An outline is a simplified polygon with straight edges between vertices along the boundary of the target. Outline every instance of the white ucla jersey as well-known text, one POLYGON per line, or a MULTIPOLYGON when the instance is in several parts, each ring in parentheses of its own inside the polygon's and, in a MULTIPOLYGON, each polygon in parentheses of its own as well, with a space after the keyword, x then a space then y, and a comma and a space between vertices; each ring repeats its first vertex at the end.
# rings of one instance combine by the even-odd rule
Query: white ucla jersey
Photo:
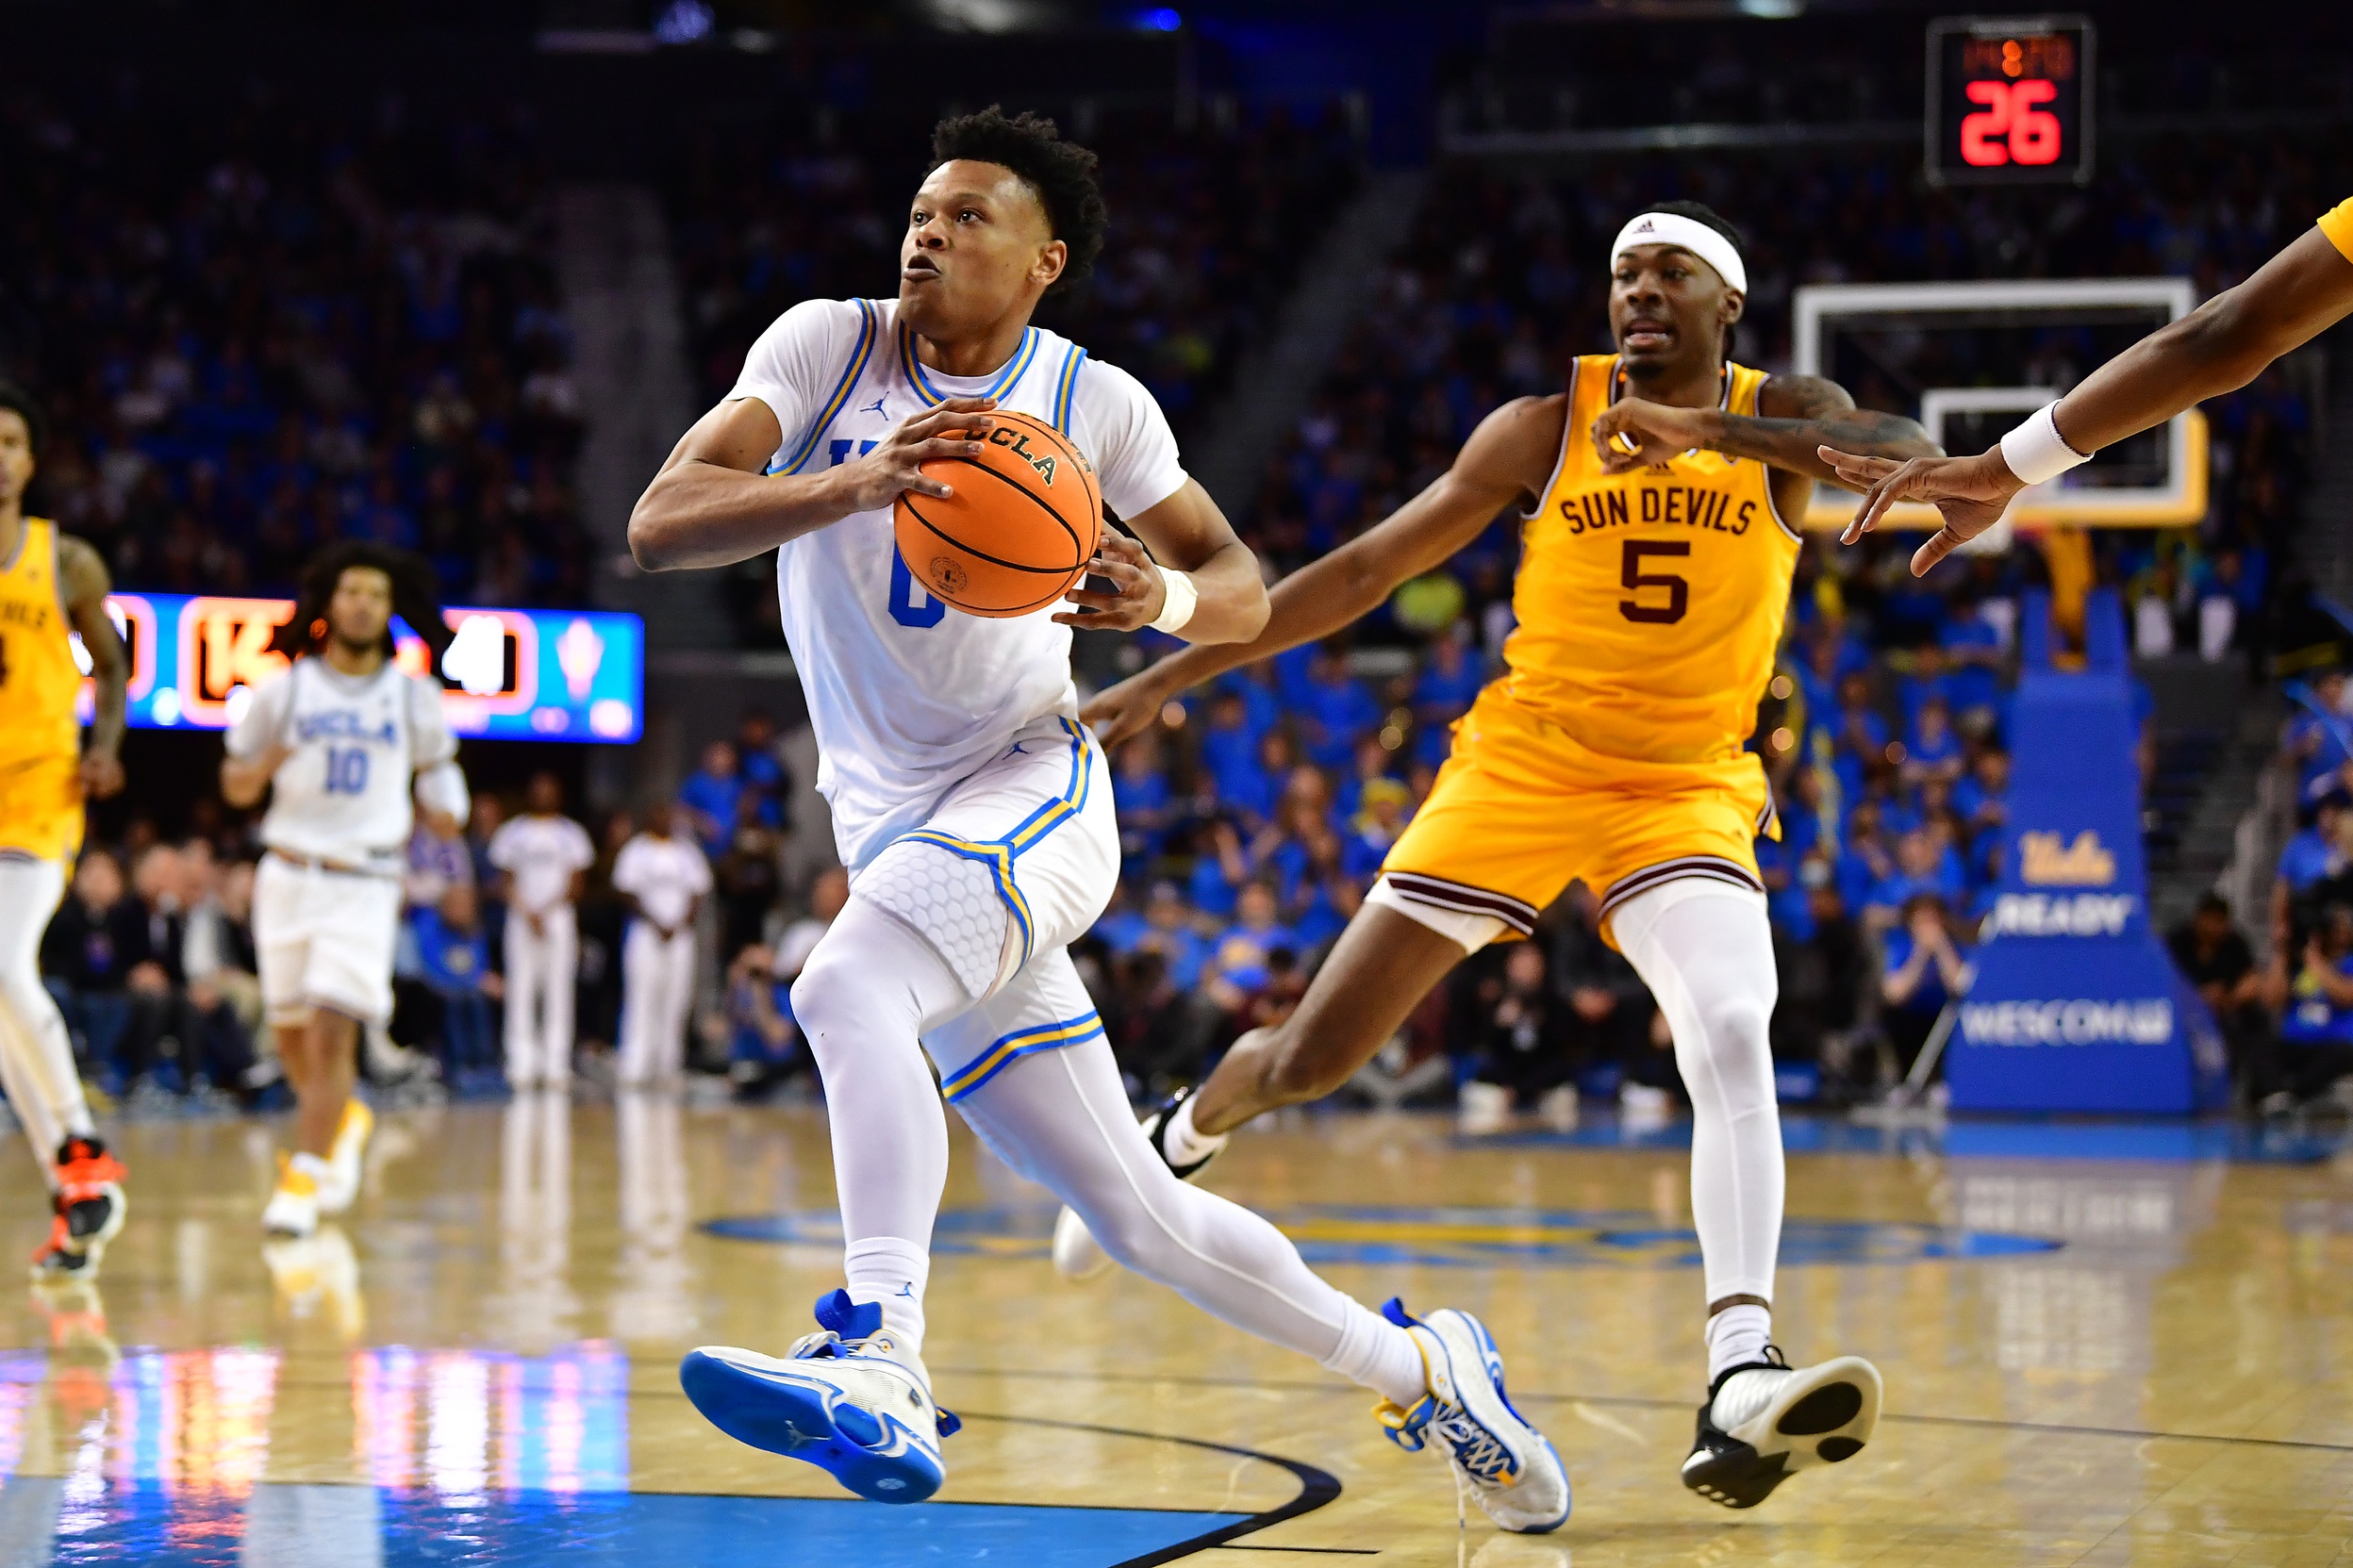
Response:
MULTIPOLYGON (((1052 714, 1077 714, 1069 666, 1071 629, 1052 620, 1059 602, 1018 619, 985 619, 957 612, 928 595, 897 554, 890 507, 854 515, 783 545, 778 557, 782 622, 803 682, 820 753, 817 785, 830 802, 840 858, 853 869, 926 817, 944 790, 1001 751, 1023 727, 1052 714)), ((776 414, 785 440, 769 466, 771 474, 804 473, 862 456, 899 423, 953 396, 980 396, 1055 424, 1094 465, 1108 510, 1131 518, 1172 496, 1186 481, 1167 420, 1141 383, 1052 332, 1028 328, 1010 360, 989 376, 952 377, 922 366, 890 300, 808 301, 785 313, 754 345, 731 398, 758 397, 776 414)))
POLYGON ((253 689, 251 701, 225 738, 230 755, 248 760, 281 743, 292 749, 272 780, 272 801, 262 824, 262 843, 287 854, 376 869, 398 877, 413 823, 413 774, 454 757, 457 744, 446 726, 437 685, 406 674, 389 660, 368 676, 342 675, 319 657, 307 657, 253 689))

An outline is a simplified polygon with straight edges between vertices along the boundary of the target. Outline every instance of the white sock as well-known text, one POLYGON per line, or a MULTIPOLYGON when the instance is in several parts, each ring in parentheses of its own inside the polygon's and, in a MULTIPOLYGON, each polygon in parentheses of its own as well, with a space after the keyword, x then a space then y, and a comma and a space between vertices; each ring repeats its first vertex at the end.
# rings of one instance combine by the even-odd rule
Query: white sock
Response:
POLYGON ((1429 1392, 1428 1377, 1421 1351, 1409 1332, 1350 1298, 1346 1298, 1340 1343, 1320 1363, 1326 1368, 1376 1392, 1400 1407, 1410 1409, 1429 1392))
POLYGON ((331 1178, 331 1168, 326 1160, 322 1157, 303 1151, 292 1156, 290 1164, 291 1169, 302 1172, 309 1176, 315 1183, 324 1184, 331 1178))
POLYGON ((925 1328, 923 1302, 930 1264, 926 1251, 915 1243, 893 1237, 870 1237, 849 1244, 845 1256, 848 1293, 853 1302, 880 1305, 885 1328, 899 1338, 909 1354, 920 1356, 925 1328))
POLYGON ((1191 1164, 1214 1155, 1226 1146, 1231 1134, 1203 1134, 1195 1130, 1193 1119, 1196 1097, 1188 1096, 1178 1106, 1164 1130, 1162 1141, 1172 1162, 1180 1165, 1191 1164))
POLYGON ((1731 1306, 1714 1314, 1706 1324, 1705 1338, 1708 1351, 1710 1385, 1730 1367, 1762 1361, 1770 1336, 1770 1311, 1765 1306, 1745 1303, 1731 1306))

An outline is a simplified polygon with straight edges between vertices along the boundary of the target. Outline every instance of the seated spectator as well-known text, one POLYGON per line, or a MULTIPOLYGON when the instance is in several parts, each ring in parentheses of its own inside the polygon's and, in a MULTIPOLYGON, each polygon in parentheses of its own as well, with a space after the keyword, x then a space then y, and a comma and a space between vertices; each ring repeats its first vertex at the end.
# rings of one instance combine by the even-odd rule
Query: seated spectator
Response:
POLYGON ((1593 1071, 1595 1088, 1605 1096, 1627 1079, 1659 1086, 1672 1080, 1673 1061, 1655 1062, 1644 1040, 1654 1007, 1648 988, 1624 956, 1604 941, 1599 928, 1599 900, 1581 885, 1566 895, 1567 918, 1562 920, 1552 940, 1551 969, 1555 992, 1569 1005, 1565 1022, 1569 1050, 1581 1072, 1593 1071))
POLYGON ((77 860, 70 894, 46 928, 40 952, 44 981, 65 1017, 85 1074, 103 1082, 110 1092, 121 1094, 136 1075, 124 1059, 123 1048, 133 1019, 132 973, 150 962, 146 911, 128 896, 118 861, 105 850, 86 849, 77 860))
POLYGON ((1207 1053, 1222 1019, 1190 986, 1177 982, 1165 953, 1146 945, 1114 958, 1102 1011, 1108 1039, 1132 1100, 1158 1100, 1184 1084, 1199 1082, 1208 1069, 1207 1053))
POLYGON ((1511 1111, 1539 1110, 1555 1126, 1574 1126, 1577 1106, 1574 1014, 1571 1005, 1555 995, 1549 983, 1545 949, 1533 942, 1515 942, 1505 951, 1500 996, 1483 1010, 1475 1048, 1475 1075, 1463 1085, 1460 1105, 1464 1131, 1496 1131, 1505 1124, 1511 1111))
POLYGON ((724 853, 737 819, 737 801, 748 790, 735 747, 726 740, 712 741, 704 750, 700 768, 681 784, 677 800, 687 814, 688 824, 706 857, 715 860, 724 853))
POLYGON ((488 944, 479 915, 478 900, 471 883, 450 885, 439 904, 413 911, 409 918, 416 933, 422 982, 439 1004, 439 1038, 445 1080, 453 1084, 497 1070, 499 1058, 490 1001, 504 995, 500 978, 489 970, 488 944))
POLYGON ((1279 810, 1281 787, 1293 769, 1296 761, 1289 735, 1280 728, 1267 732, 1258 737, 1255 759, 1246 770, 1238 770, 1218 782, 1218 803, 1234 810, 1244 824, 1253 828, 1270 821, 1279 810))
POLYGON ((1350 770, 1343 775, 1333 800, 1333 816, 1343 824, 1356 817, 1362 806, 1365 787, 1377 781, 1395 780, 1395 767, 1400 758, 1384 745, 1380 735, 1367 734, 1358 739, 1350 770))
POLYGON ((2278 1013, 2277 1062, 2266 1074, 2259 1105, 2267 1114, 2277 1114, 2320 1095, 2353 1074, 2353 909, 2332 903, 2300 949, 2291 956, 2289 942, 2278 943, 2265 983, 2266 999, 2278 1013))
POLYGON ((1344 655, 1328 648, 1317 650, 1300 708, 1303 711, 1302 740, 1307 759, 1320 767, 1337 769, 1347 765, 1360 737, 1379 727, 1383 712, 1366 685, 1350 674, 1344 655))
MULTIPOLYGON (((193 901, 186 921, 182 945, 183 966, 193 999, 203 987, 225 1002, 261 1061, 258 1081, 266 1081, 279 1075, 273 1054, 262 1050, 270 1036, 264 1023, 251 913, 256 867, 251 861, 237 861, 212 874, 210 895, 193 901)), ((193 840, 185 852, 191 852, 201 840, 193 840)))
POLYGON ((768 1098, 793 1075, 811 1064, 790 1007, 790 980, 777 975, 776 955, 763 945, 752 944, 740 949, 726 971, 725 1015, 729 1038, 729 1076, 737 1099, 755 1102, 768 1098))
POLYGON ((1874 888, 1897 873, 1897 862, 1881 833, 1880 807, 1876 801, 1865 800, 1855 804, 1847 830, 1845 844, 1834 865, 1834 876, 1842 900, 1849 910, 1860 911, 1867 907, 1874 888))
POLYGON ((2334 790, 2313 803, 2312 823, 2291 837, 2281 853, 2271 895, 2271 917, 2275 928, 2288 925, 2310 926, 2326 899, 2323 890, 2344 880, 2353 864, 2348 839, 2353 839, 2353 797, 2334 790))
POLYGON ((777 823, 771 813, 780 811, 788 782, 776 750, 777 740, 775 720, 763 709, 748 709, 739 719, 734 744, 738 768, 747 787, 766 801, 761 819, 772 827, 777 823))
POLYGON ((1952 601, 1951 610, 1940 633, 1940 642, 1947 670, 1944 685, 1954 723, 1964 734, 1980 737, 1991 734, 1997 726, 2005 699, 2000 677, 2008 662, 2000 632, 1985 615, 1976 594, 1964 592, 1952 601))
POLYGON ((2008 798, 2012 760, 2006 751, 1990 746, 1978 751, 1970 762, 1968 771, 1953 784, 1951 800, 1973 843, 1986 831, 2006 828, 2008 820, 2008 798))
POLYGON ((1246 807, 1250 801, 1269 787, 1259 775, 1257 757, 1262 732, 1252 729, 1243 696, 1238 691, 1225 690, 1211 697, 1208 718, 1199 735, 1200 767, 1214 785, 1220 801, 1246 807))
POLYGON ((2353 721, 2349 721, 2346 707, 2346 677, 2342 669, 2326 669, 2310 682, 2319 712, 2302 706, 2295 709, 2287 728, 2285 750, 2297 767, 2299 800, 2310 803, 2333 791, 2353 787, 2353 775, 2347 775, 2348 764, 2353 764, 2353 721))
POLYGON ((1411 816, 1411 797, 1406 785, 1385 776, 1367 783, 1363 789, 1360 807, 1343 843, 1342 870, 1368 883, 1379 870, 1392 846, 1402 834, 1411 816))
POLYGON ((1911 670, 1898 678, 1897 695, 1907 734, 1916 729, 1922 710, 1930 700, 1945 703, 1948 718, 1952 708, 1952 692, 1947 679, 1944 651, 1937 643, 1922 643, 1913 650, 1911 670))
POLYGON ((1864 911, 1865 929, 1887 930, 1903 923, 1903 911, 1918 894, 1933 895, 1939 901, 1940 913, 1958 907, 1966 893, 1957 865, 1937 834, 1923 827, 1904 832, 1897 840, 1895 873, 1881 880, 1870 892, 1864 911))
POLYGON ((1964 994, 1968 982, 1967 949, 1953 936, 1945 900, 1931 889, 1910 893, 1901 906, 1899 922, 1887 933, 1881 990, 1881 1024, 1895 1056, 1897 1079, 1907 1076, 1947 1002, 1964 994))
POLYGON ((1290 925, 1310 961, 1308 967, 1311 972, 1362 905, 1366 883, 1355 876, 1340 872, 1321 879, 1290 925))
POLYGON ((2171 932, 2166 941, 2176 966, 2204 999, 2229 1047, 2234 1078, 2246 1085, 2268 1043, 2269 1019, 2262 1004, 2262 979, 2246 938, 2236 929, 2229 900, 2212 891, 2202 896, 2192 917, 2171 932))
POLYGON ((1208 825, 1196 843, 1194 862, 1186 888, 1189 903, 1207 917, 1221 920, 1233 915, 1240 887, 1250 877, 1250 866, 1239 832, 1232 821, 1221 817, 1208 825))
POLYGON ((1856 801, 1863 797, 1865 775, 1886 765, 1889 735, 1886 724, 1872 705, 1870 677, 1863 671, 1852 671, 1842 678, 1839 688, 1839 703, 1833 725, 1833 765, 1846 799, 1856 801))
POLYGON ((1964 764, 1964 747, 1951 723, 1948 707, 1943 697, 1931 697, 1922 702, 1914 715, 1899 775, 1906 784, 1915 788, 1930 779, 1947 784, 1962 775, 1964 764))
POLYGON ((1277 892, 1271 882, 1255 879, 1240 891, 1234 921, 1214 940, 1202 980, 1213 1000, 1238 1019, 1243 1014, 1251 997, 1268 985, 1270 978, 1269 959, 1280 949, 1296 956, 1301 949, 1297 935, 1280 923, 1277 892))
POLYGON ((1485 672, 1471 651, 1470 627, 1466 621, 1457 623, 1433 644, 1413 691, 1412 701, 1417 728, 1416 757, 1435 764, 1443 761, 1450 744, 1450 727, 1467 711, 1485 683, 1485 672))
POLYGON ((1854 1036, 1871 971, 1869 952, 1862 929, 1846 907, 1823 860, 1808 860, 1799 873, 1807 907, 1808 935, 1776 943, 1781 988, 1769 1032, 1777 1059, 1820 1062, 1826 1094, 1841 1099, 1853 1064, 1854 1036))
POLYGON ((718 903, 723 951, 737 952, 748 947, 765 944, 769 938, 767 922, 782 890, 782 835, 762 818, 762 798, 749 787, 739 794, 736 802, 737 817, 723 852, 711 867, 718 903))
POLYGON ((1177 817, 1174 797, 1166 770, 1161 742, 1157 733, 1149 731, 1121 745, 1116 756, 1116 799, 1123 864, 1132 871, 1146 867, 1163 853, 1169 830, 1177 817))

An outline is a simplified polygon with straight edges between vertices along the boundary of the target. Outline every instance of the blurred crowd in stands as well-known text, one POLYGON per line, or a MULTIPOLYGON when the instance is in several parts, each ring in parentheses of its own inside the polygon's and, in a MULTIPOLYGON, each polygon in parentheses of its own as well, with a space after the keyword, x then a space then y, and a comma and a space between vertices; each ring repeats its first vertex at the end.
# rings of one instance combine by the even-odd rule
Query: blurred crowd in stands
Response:
MULTIPOLYGON (((531 138, 515 126, 376 116, 332 124, 252 106, 197 121, 123 102, 88 114, 22 97, 0 107, 0 307, 24 316, 59 432, 37 500, 106 552, 125 586, 225 592, 280 587, 320 539, 356 533, 424 550, 454 601, 578 603, 589 590, 571 478, 580 429, 531 138)), ((2118 143, 2096 190, 1930 191, 1909 149, 1615 160, 1553 179, 1441 165, 1409 242, 1254 495, 1221 498, 1262 557, 1285 571, 1362 531, 1434 478, 1479 419, 1508 397, 1557 388, 1566 357, 1604 347, 1605 246, 1645 199, 1696 196, 1744 226, 1754 284, 1737 356, 1785 366, 1790 290, 1806 282, 2184 272, 2205 292, 2234 283, 2353 185, 2342 139, 2314 135, 2118 143)), ((1136 1094, 1196 1078, 1233 1037, 1292 1008, 1445 758, 1448 727, 1499 666, 1517 544, 1508 517, 1449 566, 1409 586, 1342 644, 1298 650, 1201 691, 1115 758, 1126 875, 1081 957, 1136 1094)), ((1754 740, 1775 785, 1783 836, 1758 844, 1781 965, 1773 1042, 1793 1098, 1861 1098, 1901 1080, 1960 990, 2009 842, 2004 721, 2020 595, 2052 577, 2037 551, 1973 558, 1915 583, 1901 536, 1843 551, 1817 537, 1800 558, 1784 652, 1754 740)), ((1102 150, 1114 226, 1103 267, 1044 317, 1144 379, 1188 437, 1294 281, 1301 256, 1360 176, 1346 117, 1268 113, 1076 127, 1102 150)), ((253 981, 248 827, 206 803, 187 837, 165 844, 146 825, 84 857, 42 956, 94 1079, 126 1095, 275 1095, 253 981)), ((1677 1091, 1663 1020, 1579 889, 1547 914, 1535 941, 1497 946, 1465 966, 1345 1093, 1371 1104, 1455 1106, 1481 1126, 1517 1111, 1566 1120, 1593 1097, 1660 1114, 1677 1091)), ((667 175, 672 231, 700 392, 723 393, 754 336, 796 299, 887 289, 917 142, 898 157, 838 129, 829 138, 699 142, 667 175)), ((750 1094, 807 1081, 787 984, 847 890, 807 825, 773 725, 758 716, 704 754, 677 801, 712 870, 690 1062, 750 1094)), ((2314 384, 2283 368, 2215 405, 2212 507, 2194 527, 2096 536, 2085 573, 2128 593, 2142 652, 2242 650, 2255 669, 2305 641, 2315 611, 2294 539, 2315 433, 2314 384)), ((2251 1099, 2314 1094, 2353 1051, 2353 721, 2341 677, 2324 677, 2291 738, 2306 822, 2284 861, 2265 966, 2236 911, 2209 905, 2174 941, 2228 1025, 2251 1099)), ((369 1050, 372 1073, 496 1082, 505 889, 487 849, 508 803, 486 793, 463 839, 414 846, 397 1018, 369 1050)), ((580 910, 579 1035, 592 1063, 617 1034, 626 905, 610 870, 638 817, 604 816, 580 910)), ((736 581, 741 640, 776 636, 771 578, 754 562, 736 581)), ((1865 404, 1909 407, 1904 388, 1863 384, 1865 404)))
POLYGON ((17 379, 41 389, 59 436, 44 456, 35 503, 104 552, 118 582, 148 589, 224 594, 289 590, 301 562, 326 539, 364 536, 427 553, 449 602, 507 605, 585 602, 588 562, 572 488, 581 425, 534 145, 522 124, 403 114, 391 107, 329 119, 229 94, 181 109, 143 97, 128 79, 109 101, 79 104, 16 94, 0 104, 0 338, 17 379))

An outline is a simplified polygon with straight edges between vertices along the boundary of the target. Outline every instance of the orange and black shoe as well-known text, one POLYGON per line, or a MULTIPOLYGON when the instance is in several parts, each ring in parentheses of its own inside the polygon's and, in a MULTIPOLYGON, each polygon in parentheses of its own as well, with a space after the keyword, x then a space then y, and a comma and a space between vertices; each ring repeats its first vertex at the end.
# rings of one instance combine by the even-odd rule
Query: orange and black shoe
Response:
POLYGON ((128 1210, 123 1187, 127 1172, 98 1138, 79 1135, 67 1138, 58 1149, 55 1168, 54 1220, 49 1239, 34 1256, 35 1278, 94 1277, 106 1246, 121 1230, 128 1210))

